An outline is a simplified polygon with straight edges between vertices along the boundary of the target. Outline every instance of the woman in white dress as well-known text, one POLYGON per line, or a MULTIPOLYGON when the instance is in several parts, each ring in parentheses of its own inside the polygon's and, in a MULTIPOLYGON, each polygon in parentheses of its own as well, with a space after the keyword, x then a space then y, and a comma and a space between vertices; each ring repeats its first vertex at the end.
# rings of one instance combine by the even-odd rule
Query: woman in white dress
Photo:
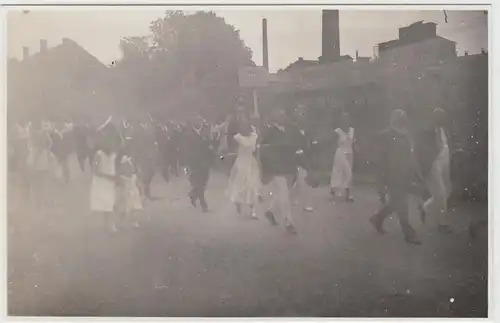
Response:
POLYGON ((238 123, 238 133, 234 135, 234 139, 238 144, 238 151, 236 160, 230 172, 227 194, 231 201, 236 204, 237 212, 241 214, 242 205, 247 205, 250 209, 252 218, 257 218, 254 207, 258 202, 261 186, 260 172, 258 162, 254 155, 257 145, 258 136, 255 128, 250 123, 246 117, 241 117, 238 123))
POLYGON ((109 118, 107 123, 99 129, 102 133, 101 142, 99 149, 95 155, 92 169, 93 175, 90 196, 90 207, 93 212, 97 212, 103 214, 107 225, 111 225, 111 231, 116 232, 117 230, 113 215, 116 197, 116 186, 118 179, 115 162, 116 162, 118 144, 120 139, 119 135, 113 125, 109 123, 109 118))
POLYGON ((353 152, 354 134, 354 129, 348 126, 350 125, 348 114, 343 114, 341 121, 341 126, 334 131, 337 135, 338 145, 334 156, 334 160, 330 180, 330 192, 335 197, 344 193, 344 197, 347 202, 353 202, 354 200, 351 195, 350 191, 352 183, 353 152))
POLYGON ((438 215, 438 230, 443 233, 452 233, 447 212, 448 208, 447 202, 451 194, 452 186, 450 178, 450 153, 447 136, 443 126, 446 119, 446 112, 440 108, 436 108, 433 112, 434 123, 432 129, 429 133, 428 137, 433 139, 434 142, 423 142, 422 145, 427 145, 434 148, 433 154, 427 154, 434 157, 429 170, 425 175, 426 185, 431 196, 424 204, 420 206, 420 213, 424 222, 426 214, 438 215))

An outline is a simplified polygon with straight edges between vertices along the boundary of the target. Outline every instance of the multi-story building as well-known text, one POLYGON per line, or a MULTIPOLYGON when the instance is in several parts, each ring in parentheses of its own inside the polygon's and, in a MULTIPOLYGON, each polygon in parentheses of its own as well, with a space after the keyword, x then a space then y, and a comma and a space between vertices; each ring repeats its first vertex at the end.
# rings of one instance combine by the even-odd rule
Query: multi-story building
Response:
POLYGON ((420 21, 405 27, 399 28, 399 39, 384 42, 378 44, 378 55, 377 59, 399 64, 415 65, 420 64, 430 64, 446 60, 457 58, 456 47, 456 43, 452 41, 437 35, 437 24, 432 22, 424 23, 420 21))

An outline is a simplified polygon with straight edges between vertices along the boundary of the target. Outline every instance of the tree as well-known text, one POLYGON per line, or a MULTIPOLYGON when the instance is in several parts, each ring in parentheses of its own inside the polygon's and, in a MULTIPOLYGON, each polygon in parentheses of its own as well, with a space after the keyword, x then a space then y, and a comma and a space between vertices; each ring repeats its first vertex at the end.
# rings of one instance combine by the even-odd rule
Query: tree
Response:
POLYGON ((150 28, 151 34, 144 37, 125 37, 120 44, 123 54, 122 60, 115 64, 129 85, 128 95, 136 96, 136 102, 160 113, 178 114, 179 118, 195 112, 207 115, 214 114, 223 115, 225 111, 234 105, 234 101, 239 92, 238 81, 238 67, 242 66, 255 65, 252 60, 252 52, 241 39, 237 30, 212 12, 197 12, 193 14, 186 14, 181 11, 167 11, 164 17, 151 22, 150 28))

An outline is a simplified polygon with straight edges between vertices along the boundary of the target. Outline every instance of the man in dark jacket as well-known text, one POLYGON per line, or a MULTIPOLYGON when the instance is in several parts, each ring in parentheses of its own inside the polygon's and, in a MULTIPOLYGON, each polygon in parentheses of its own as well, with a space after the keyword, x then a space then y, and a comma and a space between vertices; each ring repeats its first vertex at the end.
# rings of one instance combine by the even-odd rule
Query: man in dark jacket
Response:
POLYGON ((290 191, 294 184, 297 178, 297 174, 301 161, 301 137, 300 129, 289 120, 283 110, 278 110, 273 115, 270 123, 263 127, 260 148, 261 174, 263 183, 269 192, 270 201, 266 215, 268 219, 273 225, 277 224, 272 208, 276 205, 284 220, 288 232, 293 234, 297 233, 296 229, 291 217, 290 191))
POLYGON ((213 159, 214 158, 209 135, 201 118, 197 118, 189 131, 187 140, 188 144, 188 157, 187 161, 190 172, 189 180, 191 185, 191 190, 189 194, 192 205, 196 207, 196 204, 199 199, 203 212, 208 212, 208 206, 205 197, 205 193, 206 185, 208 181, 213 159))
POLYGON ((385 187, 389 196, 389 201, 385 203, 382 209, 369 220, 379 233, 385 233, 383 226, 384 221, 390 214, 394 213, 398 216, 401 227, 407 243, 419 245, 421 243, 418 239, 415 231, 409 223, 409 214, 408 197, 414 186, 415 179, 419 172, 415 158, 414 158, 412 145, 407 130, 407 117, 404 111, 400 110, 394 110, 391 115, 390 127, 379 134, 378 139, 379 152, 377 162, 380 184, 385 187))

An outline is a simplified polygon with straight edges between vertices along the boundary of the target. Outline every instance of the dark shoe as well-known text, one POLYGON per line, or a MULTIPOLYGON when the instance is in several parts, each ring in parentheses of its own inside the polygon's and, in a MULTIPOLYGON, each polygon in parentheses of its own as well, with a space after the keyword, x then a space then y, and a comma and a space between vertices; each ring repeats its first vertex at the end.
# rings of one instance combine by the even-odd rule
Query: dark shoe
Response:
POLYGON ((406 237, 405 240, 406 243, 413 245, 421 245, 422 243, 418 238, 414 237, 406 237))
POLYGON ((450 226, 448 225, 439 225, 438 228, 438 232, 444 234, 452 234, 454 233, 450 226))
POLYGON ((419 208, 420 218, 423 224, 427 223, 426 222, 426 215, 427 215, 423 206, 424 205, 419 205, 418 210, 419 208))
POLYGON ((267 211, 265 214, 265 217, 269 220, 272 225, 278 225, 278 224, 275 218, 273 213, 271 211, 267 211))
POLYGON ((374 216, 372 216, 369 221, 373 225, 377 232, 381 234, 385 234, 386 232, 383 228, 381 222, 376 220, 374 216))
POLYGON ((289 225, 286 226, 287 232, 287 233, 295 235, 299 234, 298 233, 294 225, 289 224, 289 225))
POLYGON ((202 210, 204 213, 208 213, 211 211, 207 208, 209 207, 203 207, 202 210))
POLYGON ((354 201, 354 198, 350 196, 346 197, 346 202, 351 203, 355 202, 354 201))

